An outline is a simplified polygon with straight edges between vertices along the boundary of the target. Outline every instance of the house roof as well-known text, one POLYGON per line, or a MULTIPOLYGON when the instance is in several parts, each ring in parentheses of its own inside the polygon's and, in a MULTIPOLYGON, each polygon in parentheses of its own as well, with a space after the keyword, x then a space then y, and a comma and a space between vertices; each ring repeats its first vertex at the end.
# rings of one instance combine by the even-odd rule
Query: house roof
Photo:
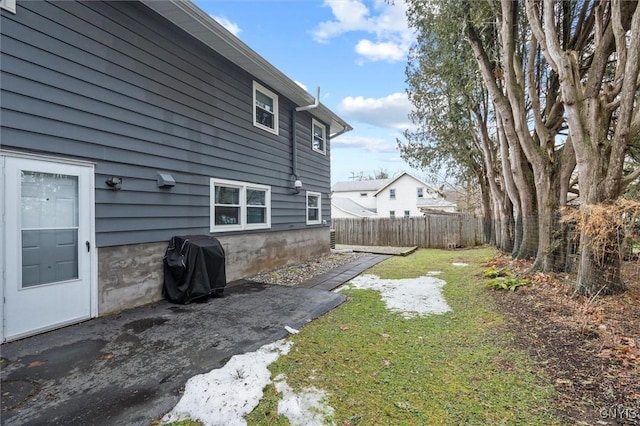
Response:
MULTIPOLYGON (((297 106, 307 106, 315 103, 314 97, 267 61, 189 0, 141 0, 142 3, 235 64, 248 72, 276 91, 294 102, 297 106)), ((354 129, 351 126, 321 103, 316 108, 307 110, 311 115, 330 125, 330 138, 354 129)))
POLYGON ((441 198, 417 198, 417 206, 426 208, 439 207, 457 207, 457 204, 446 200, 441 198))
POLYGON ((332 206, 338 208, 338 209, 350 214, 361 217, 374 217, 378 214, 371 209, 370 209, 363 206, 348 198, 342 197, 332 197, 331 200, 332 206))
POLYGON ((375 196, 382 191, 399 179, 406 175, 412 178, 428 188, 434 188, 420 179, 419 179, 407 172, 402 172, 396 176, 391 179, 388 179, 386 183, 380 187, 374 195, 375 196))
POLYGON ((335 183, 332 189, 333 192, 339 192, 362 191, 377 191, 381 187, 387 183, 390 179, 378 179, 374 180, 367 180, 345 181, 335 183))
POLYGON ((431 188, 435 191, 437 189, 420 179, 407 172, 402 172, 392 178, 388 179, 363 180, 351 181, 336 182, 331 190, 334 192, 365 191, 375 191, 374 196, 377 196, 382 191, 399 179, 406 175, 412 178, 427 188, 431 188))

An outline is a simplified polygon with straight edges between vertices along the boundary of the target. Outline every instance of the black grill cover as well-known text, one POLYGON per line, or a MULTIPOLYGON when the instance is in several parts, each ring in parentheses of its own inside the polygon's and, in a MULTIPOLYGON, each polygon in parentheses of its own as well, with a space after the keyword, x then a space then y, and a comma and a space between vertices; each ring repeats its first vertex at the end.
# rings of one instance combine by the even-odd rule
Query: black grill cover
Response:
POLYGON ((212 295, 221 296, 226 285, 225 256, 224 250, 218 239, 208 236, 195 235, 191 236, 174 236, 170 241, 164 257, 164 275, 163 296, 172 303, 186 304, 196 299, 212 295))

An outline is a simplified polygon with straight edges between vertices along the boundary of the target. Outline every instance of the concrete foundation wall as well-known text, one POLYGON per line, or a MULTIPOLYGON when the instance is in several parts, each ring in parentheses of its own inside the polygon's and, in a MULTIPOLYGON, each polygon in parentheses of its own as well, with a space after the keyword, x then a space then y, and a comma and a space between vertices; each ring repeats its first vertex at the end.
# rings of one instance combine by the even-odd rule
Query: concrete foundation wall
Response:
MULTIPOLYGON (((156 301, 162 299, 163 271, 162 261, 168 242, 140 244, 98 248, 98 281, 99 303, 98 311, 100 316, 156 301)), ((216 237, 224 246, 227 282, 249 277, 263 271, 277 268, 290 264, 294 264, 328 254, 330 250, 330 239, 328 227, 299 230, 242 235, 225 235, 216 237)))

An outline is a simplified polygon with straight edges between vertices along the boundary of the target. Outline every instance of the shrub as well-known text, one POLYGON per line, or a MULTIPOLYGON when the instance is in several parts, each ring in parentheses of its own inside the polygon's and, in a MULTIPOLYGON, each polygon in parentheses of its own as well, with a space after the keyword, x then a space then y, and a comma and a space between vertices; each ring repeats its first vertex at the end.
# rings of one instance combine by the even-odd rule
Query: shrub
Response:
POLYGON ((498 277, 491 280, 487 283, 487 287, 490 287, 496 290, 508 290, 515 291, 519 287, 524 286, 529 284, 529 281, 525 279, 521 279, 514 277, 498 277))

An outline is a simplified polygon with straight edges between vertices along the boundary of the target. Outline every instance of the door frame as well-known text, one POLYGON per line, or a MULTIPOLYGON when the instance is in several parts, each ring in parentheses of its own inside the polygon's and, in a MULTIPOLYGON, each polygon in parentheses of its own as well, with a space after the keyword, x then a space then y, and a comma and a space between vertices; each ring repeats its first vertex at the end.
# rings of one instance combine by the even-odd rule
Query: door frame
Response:
MULTIPOLYGON (((90 317, 95 318, 98 313, 98 251, 96 246, 95 229, 95 162, 51 156, 0 149, 0 235, 6 235, 5 229, 6 225, 6 193, 5 188, 6 182, 5 171, 7 158, 27 159, 53 163, 65 164, 91 168, 88 185, 90 185, 88 209, 90 223, 88 233, 91 246, 89 267, 90 295, 90 317)), ((5 249, 7 242, 3 240, 0 245, 0 269, 2 279, 0 283, 0 306, 2 306, 0 318, 0 343, 7 341, 5 337, 4 319, 5 311, 6 266, 6 254, 5 249)), ((16 340, 27 336, 17 336, 10 340, 16 340)))

